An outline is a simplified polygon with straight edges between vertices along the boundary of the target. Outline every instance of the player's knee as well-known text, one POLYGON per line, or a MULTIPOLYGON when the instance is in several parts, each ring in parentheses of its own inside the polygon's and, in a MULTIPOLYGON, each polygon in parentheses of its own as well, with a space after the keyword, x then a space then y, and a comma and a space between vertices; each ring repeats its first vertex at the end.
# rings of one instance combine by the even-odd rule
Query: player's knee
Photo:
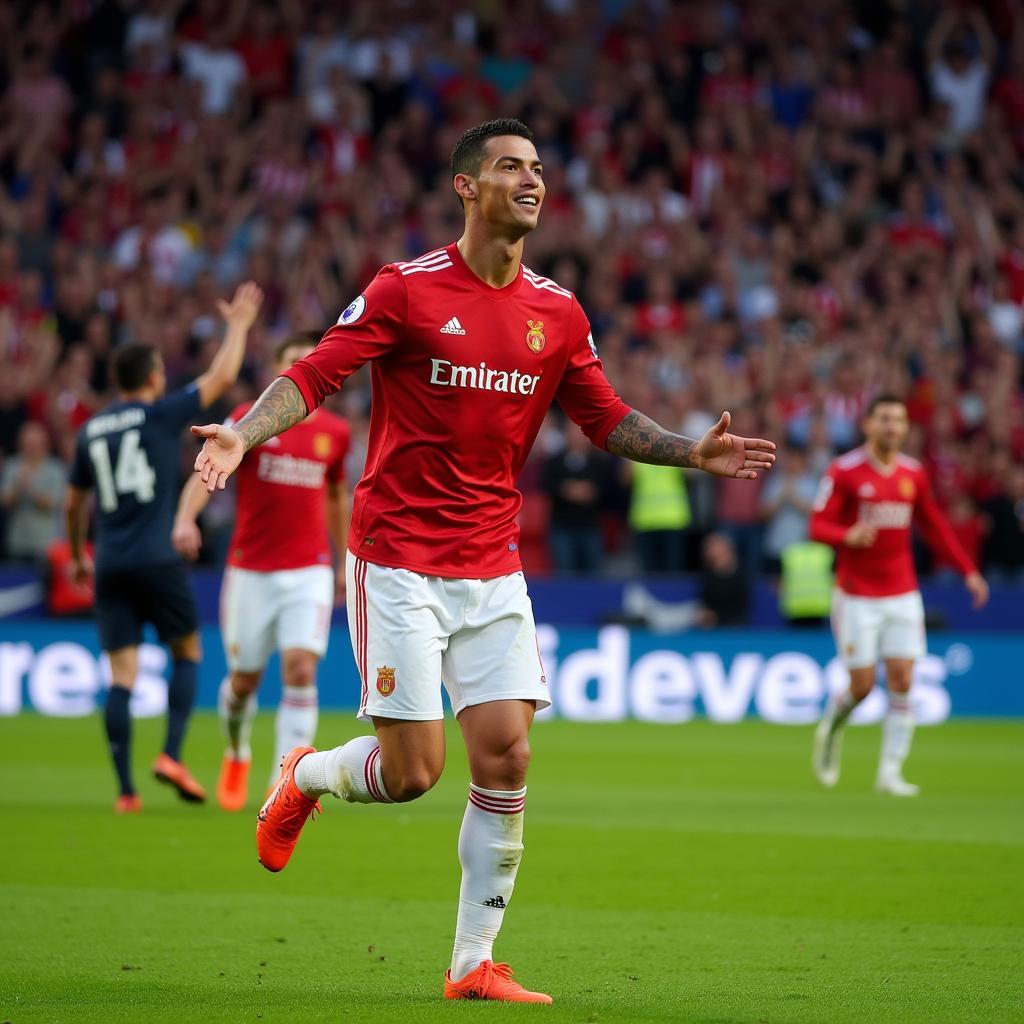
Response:
POLYGON ((487 788, 506 789, 520 789, 525 783, 531 756, 531 752, 528 739, 525 735, 518 738, 506 748, 492 758, 488 773, 490 786, 487 788))
POLYGON ((417 765, 403 769, 395 781, 385 777, 388 794, 394 802, 409 802, 419 798, 429 791, 437 782, 440 774, 427 765, 417 765))
POLYGON ((874 687, 874 680, 869 680, 865 681, 851 680, 850 688, 850 692, 855 701, 859 702, 864 700, 870 693, 874 687))
POLYGON ((172 653, 172 657, 176 660, 201 661, 202 653, 200 635, 196 632, 174 640, 169 645, 172 653))
POLYGON ((291 687, 309 687, 314 685, 316 681, 317 659, 315 655, 306 651, 291 651, 285 653, 283 659, 282 670, 284 685, 291 687))

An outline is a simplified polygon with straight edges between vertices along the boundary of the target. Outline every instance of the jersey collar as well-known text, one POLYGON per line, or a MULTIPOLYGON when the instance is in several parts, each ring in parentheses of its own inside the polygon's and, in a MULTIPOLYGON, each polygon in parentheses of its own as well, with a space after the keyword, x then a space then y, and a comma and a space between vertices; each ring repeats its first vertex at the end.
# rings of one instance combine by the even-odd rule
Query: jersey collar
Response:
POLYGON ((471 270, 459 251, 457 243, 453 242, 446 249, 452 261, 454 267, 462 278, 479 290, 496 299, 506 298, 517 293, 523 283, 523 267, 521 261, 516 277, 507 285, 501 288, 496 288, 489 285, 481 279, 471 270))

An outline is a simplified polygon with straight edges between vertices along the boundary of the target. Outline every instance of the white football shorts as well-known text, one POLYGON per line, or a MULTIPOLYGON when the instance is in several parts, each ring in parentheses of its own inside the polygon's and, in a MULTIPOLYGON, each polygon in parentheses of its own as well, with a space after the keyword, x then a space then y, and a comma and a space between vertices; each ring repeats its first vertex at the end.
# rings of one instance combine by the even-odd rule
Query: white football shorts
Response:
POLYGON ((334 595, 334 573, 330 566, 315 565, 294 569, 259 572, 230 566, 226 568, 222 584, 220 607, 221 627, 228 667, 234 671, 254 672, 263 669, 274 650, 303 649, 322 657, 327 648, 334 595))
POLYGON ((882 659, 918 659, 926 653, 923 600, 919 591, 883 597, 868 597, 848 594, 837 588, 834 593, 831 616, 832 627, 839 656, 847 668, 861 668, 874 665, 882 659))
POLYGON ((362 683, 358 718, 369 721, 373 716, 416 721, 443 719, 441 688, 444 684, 456 715, 466 707, 497 700, 516 699, 535 701, 538 711, 551 703, 539 651, 532 608, 522 571, 486 580, 442 578, 366 562, 349 553, 347 557, 347 609, 354 654, 362 683))

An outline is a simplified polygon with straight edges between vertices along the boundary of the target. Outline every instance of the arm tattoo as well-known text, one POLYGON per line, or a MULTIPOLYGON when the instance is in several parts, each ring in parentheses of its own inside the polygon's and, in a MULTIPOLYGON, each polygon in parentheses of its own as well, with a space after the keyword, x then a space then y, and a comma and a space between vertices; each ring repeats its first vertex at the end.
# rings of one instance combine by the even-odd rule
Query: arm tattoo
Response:
POLYGON ((278 376, 264 392, 253 406, 234 427, 241 437, 247 451, 303 420, 309 414, 299 388, 288 378, 278 376))
POLYGON ((642 463, 675 466, 685 468, 699 468, 700 463, 697 451, 698 441, 669 432, 649 418, 634 410, 627 414, 609 436, 606 443, 609 452, 642 463))

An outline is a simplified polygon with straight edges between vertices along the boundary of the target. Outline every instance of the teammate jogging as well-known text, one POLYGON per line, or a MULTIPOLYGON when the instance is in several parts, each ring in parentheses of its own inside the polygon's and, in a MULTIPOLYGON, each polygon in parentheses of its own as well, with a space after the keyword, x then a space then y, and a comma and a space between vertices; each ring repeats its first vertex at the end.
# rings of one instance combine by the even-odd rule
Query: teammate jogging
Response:
POLYGON ((866 444, 834 460, 823 479, 810 522, 811 539, 837 547, 836 582, 831 621, 839 655, 849 670, 850 688, 830 700, 815 735, 813 766, 820 783, 831 789, 839 779, 842 729, 853 710, 874 688, 878 660, 884 660, 889 698, 876 785, 877 790, 899 796, 915 796, 919 789, 903 779, 902 768, 910 748, 914 724, 910 695, 914 661, 926 653, 923 605, 916 578, 911 547, 911 524, 917 524, 932 549, 952 559, 964 575, 976 609, 986 604, 989 587, 968 557, 936 505, 922 464, 900 452, 908 431, 907 409, 902 399, 884 394, 872 400, 863 422, 866 444))
MULTIPOLYGON (((343 562, 336 577, 331 566, 331 540, 343 561, 348 527, 348 497, 344 485, 344 461, 350 445, 347 423, 322 408, 280 436, 272 437, 241 462, 237 475, 237 512, 221 593, 221 628, 230 675, 222 681, 217 707, 229 742, 217 787, 217 800, 224 810, 237 811, 245 806, 251 757, 250 738, 256 707, 255 695, 267 662, 275 647, 281 652, 283 687, 276 718, 276 748, 272 781, 285 754, 295 746, 308 746, 314 741, 318 718, 317 663, 326 651, 333 603, 344 595, 345 570, 343 562)), ((173 532, 174 547, 188 560, 196 559, 202 542, 196 520, 210 496, 194 473, 182 491, 173 532)), ((312 352, 316 342, 294 337, 278 346, 274 367, 277 374, 312 352)), ((231 412, 228 423, 237 422, 253 404, 244 403, 231 412)))
POLYGON ((522 500, 513 483, 555 398, 596 446, 638 461, 701 468, 721 475, 751 478, 772 465, 774 444, 728 434, 728 413, 698 442, 671 433, 624 405, 604 376, 585 314, 571 293, 521 265, 524 237, 536 226, 545 191, 541 164, 530 131, 516 120, 498 120, 469 129, 456 143, 452 158, 453 187, 465 210, 465 232, 458 242, 411 261, 387 265, 343 313, 312 354, 275 380, 237 425, 192 428, 206 440, 195 466, 209 490, 223 486, 247 451, 304 418, 364 363, 371 362, 372 406, 366 469, 356 489, 348 547, 348 613, 354 651, 362 682, 359 715, 377 730, 326 752, 298 747, 285 758, 279 783, 258 816, 257 845, 260 862, 273 872, 285 867, 305 820, 327 792, 359 803, 410 801, 429 791, 441 774, 445 753, 440 681, 444 682, 466 744, 472 781, 458 846, 462 875, 453 958, 443 986, 446 997, 550 1003, 550 996, 523 990, 506 965, 493 963, 491 950, 512 892, 522 850, 529 730, 536 709, 548 706, 547 680, 538 653, 532 610, 521 570, 516 517, 522 500))
POLYGON ((153 623, 160 640, 171 648, 173 667, 168 690, 168 722, 164 748, 152 768, 157 779, 175 787, 182 798, 196 803, 206 799, 203 789, 181 762, 181 748, 194 699, 200 650, 197 612, 186 572, 170 541, 180 476, 181 434, 186 425, 227 391, 236 380, 243 359, 247 334, 260 308, 263 294, 253 282, 239 287, 231 303, 218 303, 227 325, 226 335, 208 370, 187 388, 166 395, 166 378, 161 353, 151 345, 133 344, 118 347, 112 362, 119 400, 81 427, 66 495, 66 518, 74 578, 81 580, 94 570, 84 551, 89 491, 96 490, 96 614, 102 648, 109 655, 112 683, 103 716, 120 792, 114 809, 123 813, 140 811, 142 805, 133 784, 130 761, 131 722, 128 703, 138 668, 138 650, 145 622, 153 623))

